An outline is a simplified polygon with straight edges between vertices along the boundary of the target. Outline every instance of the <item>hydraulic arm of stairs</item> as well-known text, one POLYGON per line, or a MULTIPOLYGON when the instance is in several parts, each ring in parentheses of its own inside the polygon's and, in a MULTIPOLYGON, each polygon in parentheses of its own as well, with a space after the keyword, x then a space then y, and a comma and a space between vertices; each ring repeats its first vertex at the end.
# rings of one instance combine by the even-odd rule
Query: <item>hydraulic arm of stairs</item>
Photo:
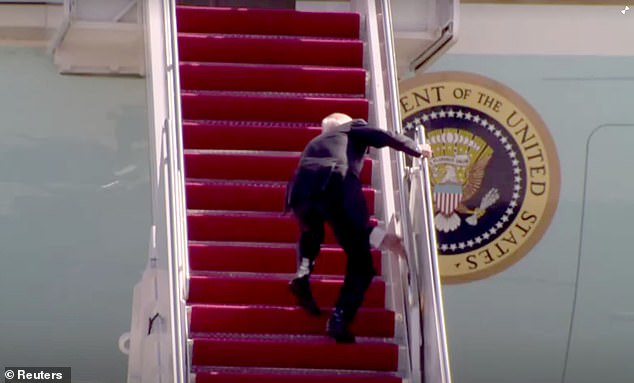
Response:
MULTIPOLYGON (((329 112, 344 112, 395 132, 401 131, 389 0, 351 0, 349 15, 330 16, 321 12, 282 11, 266 16, 263 29, 258 29, 257 11, 228 12, 209 8, 185 9, 172 1, 146 0, 145 9, 150 129, 153 222, 148 266, 135 291, 129 346, 121 349, 129 354, 128 382, 297 382, 301 381, 451 383, 436 255, 427 166, 418 160, 407 170, 403 154, 387 150, 375 151, 362 176, 368 198, 376 201, 373 216, 403 235, 408 252, 407 261, 388 254, 377 254, 382 275, 376 278, 366 296, 367 304, 359 312, 369 326, 358 326, 358 344, 340 345, 323 335, 322 320, 311 320, 289 300, 285 285, 291 272, 283 262, 292 258, 295 224, 278 213, 285 180, 289 178, 302 145, 316 133, 319 120, 329 112), (228 30, 215 30, 228 16, 242 18, 240 23, 226 23, 228 30), (252 79, 238 88, 230 79, 246 77, 252 79), (321 30, 340 30, 340 36, 323 36, 321 30), (236 174, 228 165, 237 162, 245 167, 236 174), (414 224, 411 208, 424 217, 414 224), (333 28, 313 28, 315 23, 325 23, 333 28), (187 23, 177 13, 190 12, 187 23), (251 257, 246 266, 237 259, 251 257), (289 49, 299 53, 285 56, 289 49)), ((319 302, 328 306, 341 283, 341 252, 327 234, 321 276, 315 276, 315 292, 319 302)))

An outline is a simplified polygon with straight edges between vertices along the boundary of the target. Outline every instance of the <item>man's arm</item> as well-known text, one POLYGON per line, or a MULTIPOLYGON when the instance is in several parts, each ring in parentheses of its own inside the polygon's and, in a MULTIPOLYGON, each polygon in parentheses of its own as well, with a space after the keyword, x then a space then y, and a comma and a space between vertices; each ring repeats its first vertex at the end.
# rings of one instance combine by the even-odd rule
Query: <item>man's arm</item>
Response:
POLYGON ((404 152, 409 155, 418 157, 422 156, 431 157, 431 148, 427 145, 420 147, 411 139, 404 135, 398 135, 391 132, 365 126, 353 126, 350 131, 351 134, 369 146, 380 148, 387 146, 400 151, 404 152))

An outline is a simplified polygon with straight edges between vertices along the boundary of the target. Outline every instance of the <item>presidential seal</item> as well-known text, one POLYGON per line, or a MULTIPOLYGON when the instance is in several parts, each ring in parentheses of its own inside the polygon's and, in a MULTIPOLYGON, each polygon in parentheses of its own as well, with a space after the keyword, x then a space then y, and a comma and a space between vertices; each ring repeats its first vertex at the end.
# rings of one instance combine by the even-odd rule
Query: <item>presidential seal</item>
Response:
POLYGON ((440 273, 444 282, 462 282, 481 279, 501 271, 521 259, 540 239, 548 227, 558 204, 560 184, 559 164, 554 143, 543 121, 531 106, 516 93, 498 82, 478 75, 460 72, 443 72, 423 75, 400 82, 400 108, 405 130, 412 132, 419 126, 424 126, 428 143, 432 146, 434 157, 429 161, 435 224, 438 242, 440 273))

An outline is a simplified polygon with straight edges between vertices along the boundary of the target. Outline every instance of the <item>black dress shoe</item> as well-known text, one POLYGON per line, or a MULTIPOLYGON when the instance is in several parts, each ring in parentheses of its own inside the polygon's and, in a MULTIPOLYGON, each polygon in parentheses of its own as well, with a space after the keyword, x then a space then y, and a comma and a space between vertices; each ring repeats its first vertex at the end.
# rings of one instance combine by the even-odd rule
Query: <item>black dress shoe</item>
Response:
POLYGON ((348 330, 348 326, 344 319, 343 314, 341 310, 335 309, 335 310, 329 319, 327 323, 327 334, 331 337, 335 339, 337 343, 355 343, 355 338, 353 334, 348 330))
POLYGON ((318 316, 321 314, 321 310, 315 301, 312 295, 309 282, 308 277, 294 278, 289 284, 289 289, 297 299, 297 304, 307 311, 310 314, 314 316, 318 316))

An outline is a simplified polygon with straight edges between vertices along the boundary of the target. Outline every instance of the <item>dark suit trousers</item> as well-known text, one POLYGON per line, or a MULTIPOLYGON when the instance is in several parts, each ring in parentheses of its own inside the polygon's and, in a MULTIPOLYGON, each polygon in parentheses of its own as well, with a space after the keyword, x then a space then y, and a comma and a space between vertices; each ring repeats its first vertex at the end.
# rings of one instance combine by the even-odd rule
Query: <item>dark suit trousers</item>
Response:
POLYGON ((345 279, 335 308, 342 310, 344 319, 348 322, 352 321, 363 301, 364 295, 376 273, 374 269, 370 250, 369 235, 372 228, 369 225, 369 215, 365 198, 362 191, 362 186, 358 177, 350 173, 345 177, 337 173, 331 173, 327 182, 320 191, 304 193, 304 198, 296 196, 293 211, 299 222, 300 230, 300 238, 298 242, 298 258, 308 258, 312 264, 318 255, 324 238, 324 226, 326 222, 330 225, 339 243, 347 255, 347 261, 345 279))

